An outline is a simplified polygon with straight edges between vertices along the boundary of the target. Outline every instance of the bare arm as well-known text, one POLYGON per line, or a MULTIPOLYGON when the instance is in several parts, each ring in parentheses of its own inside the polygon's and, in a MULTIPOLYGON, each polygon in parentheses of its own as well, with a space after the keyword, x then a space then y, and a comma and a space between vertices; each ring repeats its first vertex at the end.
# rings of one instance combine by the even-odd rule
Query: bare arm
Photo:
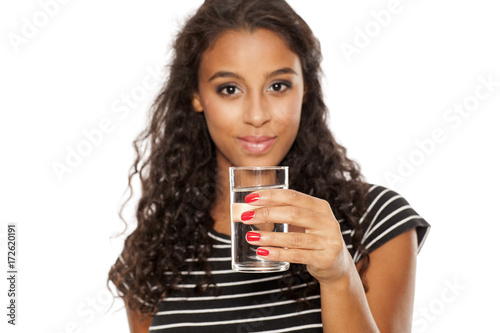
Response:
POLYGON ((141 312, 130 310, 127 306, 126 308, 127 316, 130 329, 130 333, 148 333, 152 318, 151 316, 145 316, 140 313, 141 312))
POLYGON ((325 332, 365 332, 402 333, 411 332, 412 314, 413 307, 417 248, 417 242, 416 231, 413 229, 396 237, 370 254, 370 265, 366 273, 366 280, 370 289, 365 296, 362 285, 357 273, 352 271, 343 279, 330 285, 321 285, 322 315, 325 332), (341 319, 349 317, 348 321, 341 319))
POLYGON ((251 220, 243 223, 260 224, 275 221, 283 221, 293 226, 295 230, 287 234, 261 231, 259 240, 247 242, 266 248, 264 257, 270 260, 285 261, 306 264, 309 273, 317 279, 320 285, 323 328, 325 332, 398 333, 411 332, 411 327, 417 246, 416 233, 414 229, 396 237, 374 251, 370 256, 371 261, 366 276, 370 291, 365 293, 355 265, 344 243, 339 224, 333 214, 328 202, 291 190, 264 190, 259 192, 258 202, 263 208, 255 207, 254 216, 251 220), (304 229, 301 234, 296 227, 304 229))
POLYGON ((369 291, 366 295, 371 311, 381 332, 386 333, 396 332, 400 333, 411 332, 414 298, 416 266, 416 259, 418 250, 416 230, 412 229, 396 237, 370 254, 370 265, 366 274, 366 279, 369 287, 369 291))
POLYGON ((376 322, 371 312, 364 290, 361 280, 352 260, 349 253, 345 250, 343 255, 349 272, 331 284, 320 282, 321 304, 321 310, 323 326, 324 333, 343 332, 375 333, 379 332, 376 322))

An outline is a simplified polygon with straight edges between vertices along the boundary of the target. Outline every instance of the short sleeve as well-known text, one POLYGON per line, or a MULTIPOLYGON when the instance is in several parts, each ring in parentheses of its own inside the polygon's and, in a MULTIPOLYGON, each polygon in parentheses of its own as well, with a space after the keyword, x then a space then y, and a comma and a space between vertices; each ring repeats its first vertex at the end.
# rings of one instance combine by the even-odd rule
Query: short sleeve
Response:
POLYGON ((366 212, 360 220, 363 232, 362 243, 368 252, 372 252, 390 240, 403 233, 416 227, 418 241, 418 252, 421 249, 430 230, 430 226, 409 204, 401 195, 391 190, 381 186, 375 185, 371 185, 369 192, 366 212))

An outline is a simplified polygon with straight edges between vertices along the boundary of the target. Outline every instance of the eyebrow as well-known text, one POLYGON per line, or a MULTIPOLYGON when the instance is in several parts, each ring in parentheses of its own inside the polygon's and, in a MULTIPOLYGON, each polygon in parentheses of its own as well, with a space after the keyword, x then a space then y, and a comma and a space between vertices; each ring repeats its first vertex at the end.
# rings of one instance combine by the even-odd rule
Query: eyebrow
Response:
MULTIPOLYGON (((220 77, 224 78, 229 77, 243 80, 244 82, 244 78, 238 74, 233 72, 221 71, 219 71, 210 77, 208 81, 211 81, 215 79, 220 77)), ((285 67, 272 72, 267 75, 266 78, 270 78, 283 74, 291 74, 298 75, 294 70, 288 67, 285 67)))
POLYGON ((286 67, 285 68, 279 69, 273 72, 268 75, 267 74, 267 78, 271 78, 275 76, 277 76, 283 74, 293 74, 298 76, 298 75, 292 68, 286 67))
POLYGON ((239 75, 235 73, 231 72, 219 71, 220 72, 216 72, 208 81, 211 81, 217 78, 222 77, 220 78, 230 77, 244 80, 243 79, 243 78, 239 75))

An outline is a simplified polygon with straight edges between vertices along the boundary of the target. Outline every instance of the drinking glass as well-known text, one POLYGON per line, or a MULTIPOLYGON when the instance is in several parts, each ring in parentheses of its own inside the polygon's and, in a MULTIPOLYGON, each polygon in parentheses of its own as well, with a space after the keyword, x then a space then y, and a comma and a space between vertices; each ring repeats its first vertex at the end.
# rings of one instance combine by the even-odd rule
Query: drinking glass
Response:
POLYGON ((246 240, 246 234, 250 231, 259 231, 288 232, 288 224, 277 221, 273 223, 269 223, 254 225, 242 223, 241 214, 246 211, 251 211, 261 206, 250 205, 245 202, 245 197, 252 192, 265 189, 288 189, 288 167, 284 166, 277 167, 229 167, 230 177, 231 211, 231 236, 232 258, 232 269, 236 271, 245 272, 271 272, 284 271, 289 268, 289 262, 275 261, 267 260, 256 255, 257 246, 249 244, 246 240))

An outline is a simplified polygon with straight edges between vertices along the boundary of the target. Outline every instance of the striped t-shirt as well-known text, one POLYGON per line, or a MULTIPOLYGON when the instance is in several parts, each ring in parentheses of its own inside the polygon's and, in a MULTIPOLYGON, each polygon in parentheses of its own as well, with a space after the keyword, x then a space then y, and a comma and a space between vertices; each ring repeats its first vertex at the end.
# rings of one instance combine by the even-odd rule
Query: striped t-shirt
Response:
MULTIPOLYGON (((289 332, 322 332, 320 297, 318 290, 307 297, 308 306, 299 308, 296 300, 288 298, 282 290, 286 289, 279 281, 290 272, 267 273, 241 273, 231 270, 231 245, 230 236, 212 231, 208 234, 213 240, 213 250, 208 260, 213 274, 212 281, 219 287, 217 292, 211 286, 205 294, 197 295, 193 290, 197 281, 203 277, 205 271, 192 271, 180 287, 180 291, 162 300, 150 326, 150 332, 158 333, 165 332, 201 332, 205 333, 216 332, 264 332, 268 333, 289 332)), ((416 227, 419 251, 429 231, 429 224, 410 207, 405 199, 396 193, 383 187, 373 185, 370 189, 367 213, 360 221, 364 229, 363 244, 371 252, 396 236, 416 227)), ((352 231, 346 222, 339 221, 345 242, 356 263, 359 258, 352 247, 351 240, 352 231)), ((304 280, 297 278, 292 288, 298 292, 308 287, 304 280)))

